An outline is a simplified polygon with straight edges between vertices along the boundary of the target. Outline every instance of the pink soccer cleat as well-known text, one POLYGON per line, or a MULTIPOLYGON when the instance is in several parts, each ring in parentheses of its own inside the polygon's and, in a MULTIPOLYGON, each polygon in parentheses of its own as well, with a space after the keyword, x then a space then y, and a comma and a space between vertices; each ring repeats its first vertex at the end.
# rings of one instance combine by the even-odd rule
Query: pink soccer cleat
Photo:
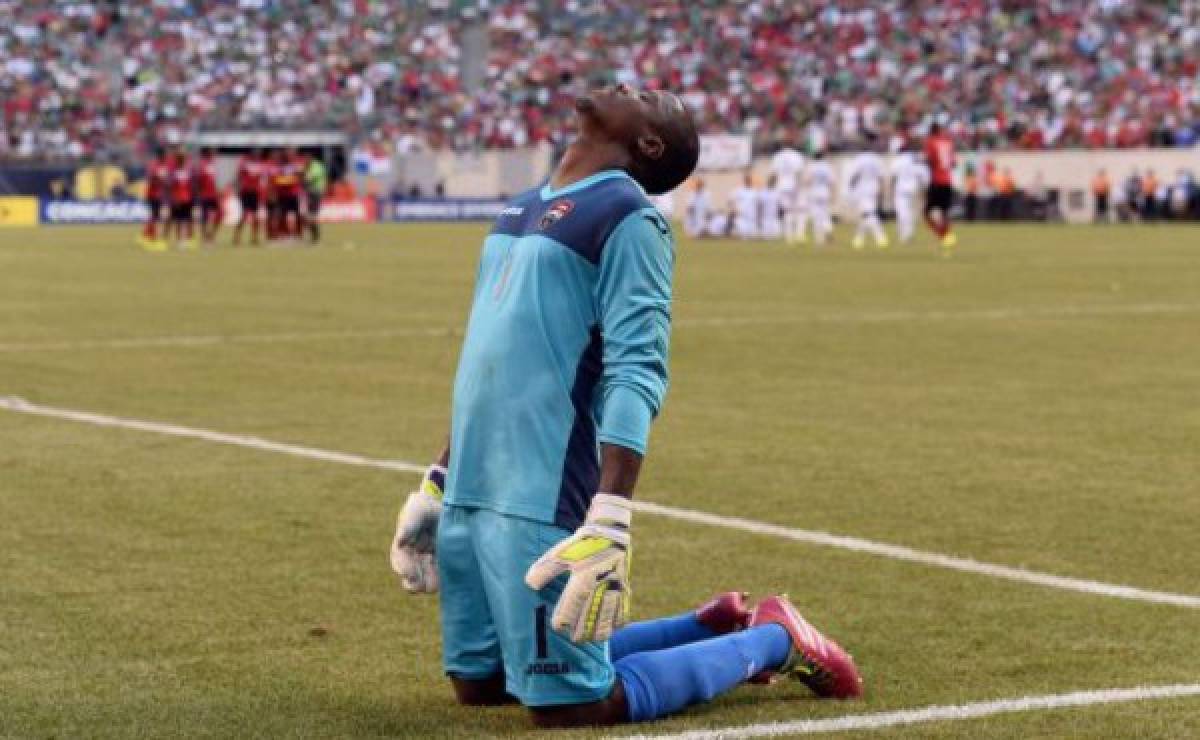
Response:
MULTIPOLYGON (((748 627, 770 624, 779 624, 787 630, 792 640, 792 648, 785 665, 778 670, 779 674, 792 674, 822 698, 852 699, 862 697, 863 681, 851 656, 837 643, 823 635, 803 618, 785 595, 768 597, 760 602, 751 613, 748 627)), ((754 682, 767 683, 772 677, 772 672, 764 672, 754 678, 754 682)))
POLYGON ((697 608, 695 613, 699 622, 718 634, 725 634, 743 629, 748 625, 751 615, 750 611, 744 603, 749 594, 743 592, 732 591, 717 595, 713 599, 697 608))

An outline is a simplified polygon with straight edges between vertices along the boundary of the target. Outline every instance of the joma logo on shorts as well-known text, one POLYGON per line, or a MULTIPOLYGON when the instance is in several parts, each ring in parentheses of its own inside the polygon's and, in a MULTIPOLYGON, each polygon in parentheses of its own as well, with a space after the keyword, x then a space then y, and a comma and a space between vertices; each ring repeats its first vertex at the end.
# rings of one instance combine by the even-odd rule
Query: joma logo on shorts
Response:
POLYGON ((528 665, 525 671, 525 675, 563 675, 571 672, 570 665, 566 662, 537 662, 528 665))

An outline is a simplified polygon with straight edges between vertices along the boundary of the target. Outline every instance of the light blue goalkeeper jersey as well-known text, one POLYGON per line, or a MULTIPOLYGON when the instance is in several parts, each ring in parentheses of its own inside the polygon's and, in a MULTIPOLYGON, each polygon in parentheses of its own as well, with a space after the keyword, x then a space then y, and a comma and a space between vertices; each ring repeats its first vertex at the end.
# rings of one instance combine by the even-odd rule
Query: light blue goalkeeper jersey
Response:
POLYGON ((651 420, 657 414, 666 392, 674 247, 670 228, 636 183, 623 171, 607 170, 556 191, 547 186, 519 195, 504 209, 484 243, 471 312, 454 384, 450 460, 445 500, 453 505, 481 507, 574 530, 582 522, 599 481, 599 443, 612 443, 644 454, 651 420))

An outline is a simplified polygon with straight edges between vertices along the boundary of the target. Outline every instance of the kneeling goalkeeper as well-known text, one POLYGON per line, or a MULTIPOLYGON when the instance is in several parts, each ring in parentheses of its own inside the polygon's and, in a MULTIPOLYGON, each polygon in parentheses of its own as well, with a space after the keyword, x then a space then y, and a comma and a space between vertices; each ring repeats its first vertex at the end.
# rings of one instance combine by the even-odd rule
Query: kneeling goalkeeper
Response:
POLYGON ((645 196, 672 190, 692 173, 698 157, 698 137, 689 113, 675 95, 632 90, 623 85, 578 99, 579 133, 546 185, 518 196, 503 210, 483 246, 474 297, 453 391, 450 445, 402 508, 390 558, 406 589, 419 593, 440 590, 444 667, 461 702, 473 706, 521 701, 541 727, 610 724, 663 717, 745 682, 785 674, 799 677, 821 696, 847 698, 861 695, 861 680, 848 654, 808 624, 784 597, 770 597, 749 612, 740 593, 722 594, 693 612, 626 626, 630 601, 631 501, 651 425, 665 395, 674 252, 671 228, 645 196))

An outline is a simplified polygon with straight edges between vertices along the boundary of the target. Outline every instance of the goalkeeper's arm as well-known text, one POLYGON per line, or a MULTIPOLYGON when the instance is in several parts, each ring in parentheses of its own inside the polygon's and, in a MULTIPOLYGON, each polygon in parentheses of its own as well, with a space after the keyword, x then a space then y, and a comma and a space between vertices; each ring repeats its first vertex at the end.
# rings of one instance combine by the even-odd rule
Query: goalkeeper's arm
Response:
POLYGON ((573 535, 559 542, 530 567, 525 583, 538 591, 568 570, 571 575, 552 615, 552 625, 575 642, 604 641, 628 619, 631 594, 629 583, 631 500, 647 445, 650 423, 660 408, 667 386, 667 357, 670 321, 671 279, 674 255, 669 226, 653 208, 633 213, 619 225, 604 247, 597 289, 604 343, 602 392, 597 439, 602 448, 599 485, 584 522, 573 535))
POLYGON ((599 491, 604 492, 627 499, 632 499, 642 463, 642 456, 633 450, 615 444, 601 444, 601 463, 599 491))

